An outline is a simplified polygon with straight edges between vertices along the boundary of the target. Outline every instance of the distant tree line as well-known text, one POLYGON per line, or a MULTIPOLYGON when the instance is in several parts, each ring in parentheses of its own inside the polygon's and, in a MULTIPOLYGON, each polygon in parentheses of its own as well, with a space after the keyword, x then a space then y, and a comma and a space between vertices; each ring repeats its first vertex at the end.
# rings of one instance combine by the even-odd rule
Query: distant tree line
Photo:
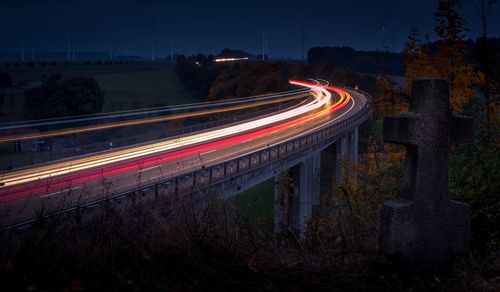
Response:
POLYGON ((133 60, 98 60, 94 61, 79 61, 75 62, 75 61, 69 62, 71 61, 42 61, 34 62, 36 61, 18 62, 0 62, 0 67, 7 68, 35 68, 58 67, 71 67, 94 66, 94 65, 101 66, 117 65, 121 66, 130 65, 137 63, 133 60))
POLYGON ((308 62, 311 64, 328 64, 352 70, 357 72, 371 74, 385 74, 402 76, 404 71, 403 60, 402 55, 399 53, 378 51, 359 51, 349 47, 314 47, 308 50, 308 62))
POLYGON ((6 73, 0 72, 0 115, 2 115, 4 110, 5 96, 6 98, 7 93, 7 89, 12 87, 13 83, 12 79, 10 75, 6 73))
POLYGON ((240 50, 235 50, 227 48, 225 48, 217 55, 215 56, 218 58, 247 58, 252 59, 255 57, 254 55, 244 51, 240 50))
MULTIPOLYGON (((198 95, 207 97, 208 100, 216 100, 234 97, 242 97, 284 91, 294 88, 288 83, 289 79, 321 78, 331 81, 337 85, 354 87, 357 85, 369 92, 376 92, 377 79, 372 76, 360 74, 348 69, 340 68, 332 64, 314 64, 294 63, 278 61, 274 62, 268 61, 250 61, 219 63, 212 61, 216 57, 199 54, 191 56, 178 56, 175 68, 175 72, 187 90, 191 91, 198 95)), ((226 49, 216 56, 235 57, 230 50, 226 49)))
POLYGON ((92 114, 100 112, 104 102, 104 91, 101 90, 96 80, 90 77, 76 77, 63 79, 60 74, 54 74, 43 81, 42 85, 30 88, 25 91, 25 102, 24 106, 27 113, 31 119, 39 119, 92 114))

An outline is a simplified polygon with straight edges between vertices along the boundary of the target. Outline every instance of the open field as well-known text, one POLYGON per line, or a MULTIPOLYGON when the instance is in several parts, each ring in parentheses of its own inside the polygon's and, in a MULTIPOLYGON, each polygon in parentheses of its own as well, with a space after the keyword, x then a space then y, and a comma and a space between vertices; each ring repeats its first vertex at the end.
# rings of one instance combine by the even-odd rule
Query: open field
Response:
MULTIPOLYGON (((184 89, 183 85, 177 78, 171 65, 165 65, 154 68, 122 68, 121 70, 110 68, 107 70, 68 69, 61 74, 66 77, 85 76, 91 76, 97 79, 100 86, 105 92, 105 103, 103 107, 102 112, 114 111, 152 107, 156 105, 172 105, 204 101, 205 97, 197 97, 184 89)), ((13 122, 29 119, 23 109, 24 101, 24 90, 31 86, 35 86, 41 83, 39 72, 33 68, 34 79, 30 79, 26 86, 18 86, 9 90, 6 95, 4 107, 4 114, 0 116, 0 123, 13 122)), ((60 71, 51 71, 52 74, 60 71)))
POLYGON ((191 93, 187 92, 177 78, 172 69, 160 69, 158 70, 153 70, 133 72, 117 73, 106 75, 100 75, 95 77, 101 87, 105 92, 105 103, 103 108, 103 112, 142 108, 163 105, 174 105, 204 101, 204 97, 194 97, 191 93))
POLYGON ((274 226, 274 180, 270 179, 246 191, 241 193, 234 197, 233 201, 236 207, 253 223, 259 226, 267 232, 272 233, 274 226))
MULTIPOLYGON (((190 103, 204 101, 204 97, 196 97, 184 89, 183 84, 177 79, 172 66, 164 66, 157 68, 142 69, 142 71, 123 69, 119 72, 104 74, 102 70, 95 77, 99 84, 101 89, 105 91, 105 101, 102 112, 125 110, 151 107, 161 105, 172 105, 190 103)), ((29 81, 28 86, 15 87, 9 90, 6 96, 4 106, 4 114, 0 116, 0 123, 14 122, 30 119, 24 110, 24 90, 31 86, 39 85, 41 81, 29 81)), ((39 162, 60 158, 59 155, 52 155, 48 153, 18 153, 14 154, 9 151, 11 144, 0 145, 0 166, 5 167, 8 165, 12 166, 21 165, 28 165, 39 162)), ((73 70, 69 76, 88 76, 89 71, 82 70, 82 71, 73 70)), ((123 129, 126 133, 130 134, 130 130, 123 129)))
POLYGON ((102 74, 108 74, 124 72, 142 71, 161 68, 164 69, 170 69, 174 66, 170 63, 166 63, 137 61, 115 60, 117 61, 107 61, 100 64, 93 62, 73 62, 69 63, 65 62, 50 62, 40 61, 35 63, 31 62, 20 63, 16 62, 0 62, 0 71, 8 73, 12 78, 14 83, 23 82, 29 83, 39 81, 52 74, 59 73, 64 77, 85 76, 96 76, 102 74))

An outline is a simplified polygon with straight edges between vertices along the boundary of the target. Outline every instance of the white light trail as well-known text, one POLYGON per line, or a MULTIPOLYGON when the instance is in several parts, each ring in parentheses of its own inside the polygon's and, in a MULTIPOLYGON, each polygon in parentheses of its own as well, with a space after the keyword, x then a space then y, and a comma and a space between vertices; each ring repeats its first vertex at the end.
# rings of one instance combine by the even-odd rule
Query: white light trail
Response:
POLYGON ((318 109, 329 103, 331 99, 331 93, 323 87, 316 85, 309 85, 293 81, 289 81, 292 84, 311 88, 314 98, 313 100, 301 106, 275 115, 229 127, 210 131, 205 133, 200 133, 188 136, 160 142, 123 149, 119 149, 87 157, 73 159, 73 160, 57 162, 48 165, 36 167, 5 174, 2 180, 3 185, 1 188, 44 179, 65 175, 76 172, 110 165, 135 159, 140 159, 147 156, 185 147, 238 134, 287 120, 318 109))
POLYGON ((216 62, 225 62, 240 61, 247 60, 250 58, 246 57, 242 57, 244 58, 218 58, 213 60, 216 62))

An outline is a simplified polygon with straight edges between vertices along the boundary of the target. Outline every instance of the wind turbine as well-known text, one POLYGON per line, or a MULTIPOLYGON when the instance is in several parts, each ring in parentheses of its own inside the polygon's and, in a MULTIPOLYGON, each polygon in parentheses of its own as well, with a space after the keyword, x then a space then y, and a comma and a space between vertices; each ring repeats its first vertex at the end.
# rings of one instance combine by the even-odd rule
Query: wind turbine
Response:
POLYGON ((151 56, 151 60, 154 61, 157 59, 157 32, 158 32, 156 20, 157 20, 157 18, 152 16, 150 19, 151 19, 152 33, 152 39, 151 56))

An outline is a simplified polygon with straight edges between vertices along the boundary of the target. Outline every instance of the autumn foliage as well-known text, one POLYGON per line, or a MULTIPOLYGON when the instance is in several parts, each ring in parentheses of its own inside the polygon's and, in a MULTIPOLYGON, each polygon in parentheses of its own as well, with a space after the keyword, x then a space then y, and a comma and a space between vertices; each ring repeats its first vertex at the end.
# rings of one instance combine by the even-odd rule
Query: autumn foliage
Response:
POLYGON ((407 43, 403 52, 406 67, 405 76, 406 83, 405 88, 406 93, 410 95, 412 80, 419 77, 427 77, 444 78, 450 80, 450 103, 453 111, 462 111, 465 105, 471 101, 475 95, 474 88, 478 85, 482 84, 484 76, 476 70, 474 66, 468 62, 467 56, 467 52, 464 39, 464 34, 467 30, 465 21, 458 13, 456 9, 460 1, 452 0, 450 1, 439 1, 438 8, 435 17, 437 24, 435 28, 435 32, 438 38, 437 49, 433 53, 429 43, 422 43, 419 38, 417 29, 413 28, 410 32, 407 43))
POLYGON ((229 66, 222 69, 222 73, 218 76, 209 91, 208 100, 217 100, 232 97, 243 97, 284 91, 290 88, 286 77, 280 71, 280 63, 274 63, 256 62, 254 63, 246 62, 233 66, 229 66))

